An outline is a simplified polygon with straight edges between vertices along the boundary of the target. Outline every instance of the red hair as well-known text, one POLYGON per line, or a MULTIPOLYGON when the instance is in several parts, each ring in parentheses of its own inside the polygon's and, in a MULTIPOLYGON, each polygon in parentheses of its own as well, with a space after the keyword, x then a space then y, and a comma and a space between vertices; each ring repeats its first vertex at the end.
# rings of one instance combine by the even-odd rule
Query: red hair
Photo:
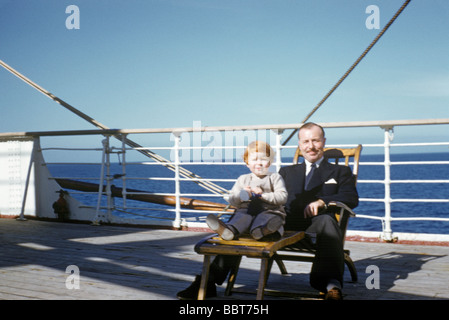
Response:
POLYGON ((244 162, 248 164, 248 157, 250 153, 257 152, 263 153, 268 157, 270 158, 270 162, 272 162, 274 158, 275 153, 274 151, 269 144, 263 141, 252 141, 247 147, 244 153, 243 158, 244 162))

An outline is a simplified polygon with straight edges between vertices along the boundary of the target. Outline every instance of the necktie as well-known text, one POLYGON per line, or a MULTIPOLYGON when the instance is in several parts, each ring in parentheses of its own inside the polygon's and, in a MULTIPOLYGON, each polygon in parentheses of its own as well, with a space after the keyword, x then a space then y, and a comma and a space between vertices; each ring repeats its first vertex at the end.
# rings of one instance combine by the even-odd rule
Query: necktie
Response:
POLYGON ((316 165, 317 164, 313 163, 311 164, 311 168, 309 172, 306 177, 305 184, 305 190, 308 190, 309 184, 316 169, 316 165))

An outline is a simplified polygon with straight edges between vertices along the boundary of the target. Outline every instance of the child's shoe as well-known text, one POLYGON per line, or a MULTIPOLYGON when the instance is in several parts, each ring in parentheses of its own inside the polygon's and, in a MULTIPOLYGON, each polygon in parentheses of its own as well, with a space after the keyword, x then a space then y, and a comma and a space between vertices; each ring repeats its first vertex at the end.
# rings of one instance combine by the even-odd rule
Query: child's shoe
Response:
POLYGON ((283 221, 281 217, 274 217, 268 221, 264 226, 258 227, 251 230, 251 235, 254 239, 259 240, 263 238, 265 236, 272 234, 277 231, 278 231, 281 226, 283 225, 283 221))
POLYGON ((217 233, 225 240, 233 240, 235 237, 235 233, 222 221, 215 215, 213 214, 209 214, 206 219, 206 222, 210 229, 217 233))

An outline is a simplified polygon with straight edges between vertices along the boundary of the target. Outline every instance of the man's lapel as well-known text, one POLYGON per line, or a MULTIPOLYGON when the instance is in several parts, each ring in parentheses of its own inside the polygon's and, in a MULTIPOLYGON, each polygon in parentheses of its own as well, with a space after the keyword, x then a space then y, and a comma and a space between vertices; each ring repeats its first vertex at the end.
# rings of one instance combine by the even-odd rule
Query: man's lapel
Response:
POLYGON ((322 186, 328 179, 333 173, 333 167, 328 163, 326 159, 325 160, 324 158, 319 167, 315 172, 309 184, 309 188, 307 189, 311 190, 319 186, 322 186))
POLYGON ((297 183, 301 190, 304 190, 305 180, 306 165, 305 162, 301 162, 297 167, 296 165, 297 173, 296 175, 298 180, 297 183))

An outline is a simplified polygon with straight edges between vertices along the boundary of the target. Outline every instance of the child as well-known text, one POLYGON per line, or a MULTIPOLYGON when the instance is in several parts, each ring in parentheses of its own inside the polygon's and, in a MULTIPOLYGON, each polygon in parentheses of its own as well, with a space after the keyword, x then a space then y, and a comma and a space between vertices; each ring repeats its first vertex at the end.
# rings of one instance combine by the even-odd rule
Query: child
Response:
POLYGON ((249 144, 244 154, 244 160, 251 172, 252 173, 241 175, 238 179, 230 192, 229 199, 229 203, 233 206, 237 208, 234 214, 228 223, 225 223, 212 214, 208 215, 206 221, 209 227, 220 235, 225 240, 232 240, 238 238, 239 234, 249 232, 254 239, 259 240, 265 236, 277 233, 278 237, 283 234, 283 227, 286 215, 283 206, 286 202, 287 198, 287 193, 283 179, 278 173, 270 173, 268 170, 274 158, 274 152, 270 145, 262 141, 255 141, 249 144))

